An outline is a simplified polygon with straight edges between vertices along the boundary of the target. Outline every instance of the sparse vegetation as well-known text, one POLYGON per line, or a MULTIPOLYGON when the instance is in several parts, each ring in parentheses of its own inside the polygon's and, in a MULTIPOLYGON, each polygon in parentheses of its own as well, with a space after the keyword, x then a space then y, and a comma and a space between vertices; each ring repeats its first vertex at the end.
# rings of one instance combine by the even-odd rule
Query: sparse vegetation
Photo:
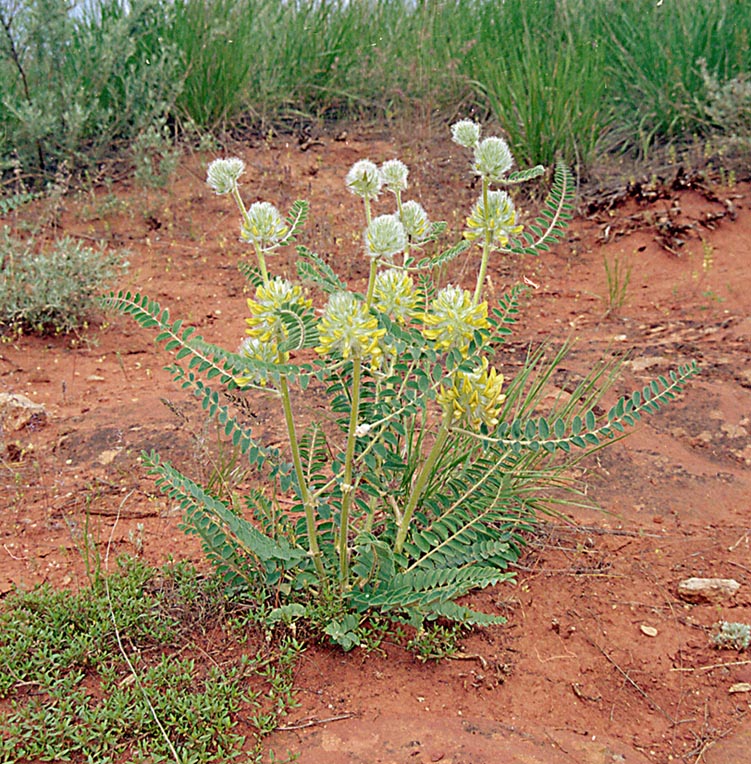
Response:
POLYGON ((624 261, 617 253, 610 259, 605 255, 603 259, 606 276, 607 286, 608 292, 606 300, 606 308, 605 315, 606 317, 618 311, 626 302, 628 288, 631 280, 632 266, 624 261))
POLYGON ((0 609, 0 702, 5 701, 0 717, 0 758, 7 763, 37 760, 64 761, 76 756, 100 763, 128 761, 225 762, 246 754, 249 761, 261 761, 261 741, 295 703, 292 688, 292 671, 302 646, 288 638, 266 643, 263 630, 247 619, 233 616, 216 581, 200 577, 190 566, 178 565, 156 570, 132 559, 122 559, 116 575, 96 577, 91 586, 76 593, 41 588, 31 592, 18 592, 5 599, 0 609), (218 646, 207 639, 194 650, 198 626, 208 618, 212 629, 220 626, 224 634, 218 646), (255 651, 239 650, 232 658, 227 644, 246 642, 254 630, 259 645, 255 651), (240 714, 250 724, 250 739, 236 731, 240 714))

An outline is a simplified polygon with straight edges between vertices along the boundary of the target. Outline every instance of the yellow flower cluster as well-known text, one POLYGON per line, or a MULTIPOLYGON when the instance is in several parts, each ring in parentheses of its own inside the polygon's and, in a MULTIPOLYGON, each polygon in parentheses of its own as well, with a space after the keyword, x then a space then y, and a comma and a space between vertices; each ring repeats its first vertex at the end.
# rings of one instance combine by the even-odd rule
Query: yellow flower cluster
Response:
POLYGON ((385 329, 379 328, 377 319, 371 315, 366 305, 349 292, 338 292, 331 296, 318 326, 320 344, 315 350, 322 355, 339 354, 344 359, 362 359, 370 356, 374 362, 383 354, 378 341, 386 334, 385 329))
POLYGON ((476 202, 467 220, 467 229, 464 235, 470 241, 489 235, 491 244, 502 247, 508 243, 510 236, 517 235, 523 230, 523 226, 516 223, 517 218, 514 204, 510 196, 505 191, 491 190, 487 194, 487 207, 482 197, 476 202))
POLYGON ((457 372, 454 376, 452 387, 447 389, 441 386, 438 393, 437 399, 445 414, 450 415, 453 423, 462 423, 474 430, 479 430, 482 424, 491 429, 498 424, 500 411, 506 396, 501 392, 504 379, 495 369, 489 367, 487 358, 483 358, 482 366, 472 373, 457 372))
POLYGON ((264 342, 272 341, 279 343, 288 337, 288 332, 282 317, 286 308, 295 307, 310 309, 312 301, 304 298, 301 287, 293 284, 285 279, 278 277, 270 280, 266 285, 260 285, 256 291, 255 299, 248 299, 247 303, 251 316, 246 321, 248 328, 245 333, 264 342))
POLYGON ((410 317, 414 315, 421 299, 420 291, 415 288, 413 280, 407 273, 393 269, 388 269, 377 274, 374 287, 373 306, 379 311, 388 315, 400 324, 404 324, 410 317))
POLYGON ((423 335, 429 340, 434 341, 437 350, 447 350, 458 347, 464 353, 476 330, 488 327, 487 312, 487 301, 474 305, 469 291, 450 285, 440 291, 433 302, 430 312, 418 315, 424 324, 423 335))

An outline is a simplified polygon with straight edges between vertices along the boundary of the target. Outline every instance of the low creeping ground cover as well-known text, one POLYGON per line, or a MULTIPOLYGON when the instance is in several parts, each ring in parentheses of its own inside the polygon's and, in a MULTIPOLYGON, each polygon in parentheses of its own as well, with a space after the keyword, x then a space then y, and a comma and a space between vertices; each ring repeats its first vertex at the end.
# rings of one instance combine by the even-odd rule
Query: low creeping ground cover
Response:
POLYGON ((286 215, 262 200, 246 208, 241 192, 244 163, 236 158, 214 160, 208 168, 208 183, 217 194, 229 196, 239 209, 239 237, 255 254, 255 264, 239 263, 252 291, 244 339, 238 349, 226 350, 207 341, 147 296, 128 292, 110 293, 102 303, 131 316, 175 356, 169 369, 177 383, 193 392, 264 481, 247 495, 243 514, 153 452, 143 460, 161 489, 182 505, 186 532, 200 535, 205 552, 231 589, 268 592, 271 621, 309 620, 346 650, 360 643, 373 620, 410 624, 419 633, 437 621, 484 625, 504 622, 500 614, 479 612, 460 599, 473 590, 510 581, 527 534, 534 533, 537 517, 572 498, 558 489, 571 488, 569 470, 585 456, 617 440, 627 427, 673 398, 698 368, 690 363, 619 399, 602 413, 598 407, 619 370, 617 362, 594 368, 571 393, 546 402, 547 384, 568 350, 531 349, 520 371, 511 379, 497 365, 497 352, 512 332, 526 287, 514 285, 493 305, 484 297, 489 258, 539 255, 560 239, 572 214, 573 180, 565 164, 556 166, 551 189, 536 220, 522 227, 510 188, 544 173, 542 165, 519 171, 504 139, 483 135, 481 125, 465 119, 451 126, 453 140, 466 150, 480 191, 467 213, 463 239, 446 247, 441 243, 446 227, 408 196, 409 170, 400 160, 355 162, 344 180, 362 214, 363 256, 370 266, 365 291, 351 290, 322 256, 296 244, 298 283, 273 274, 273 255, 301 237, 309 204, 297 200, 286 215), (235 398, 265 398, 281 412, 288 438, 283 450, 263 445, 229 407, 225 390, 235 398), (439 281, 445 266, 459 255, 474 261, 477 271, 471 288, 439 281), (293 389, 326 399, 321 420, 303 422, 296 413, 293 389), (371 202, 384 193, 393 201, 392 213, 373 216, 371 202))
POLYGON ((302 646, 289 636, 272 644, 247 616, 233 611, 213 581, 200 577, 193 568, 177 563, 158 570, 133 559, 122 559, 114 575, 94 577, 90 586, 74 593, 42 587, 30 592, 15 592, 3 600, 0 612, 0 761, 9 763, 37 761, 142 762, 220 763, 238 759, 258 762, 267 760, 260 743, 295 703, 292 690, 293 674, 302 646), (205 635, 210 628, 214 642, 205 635))

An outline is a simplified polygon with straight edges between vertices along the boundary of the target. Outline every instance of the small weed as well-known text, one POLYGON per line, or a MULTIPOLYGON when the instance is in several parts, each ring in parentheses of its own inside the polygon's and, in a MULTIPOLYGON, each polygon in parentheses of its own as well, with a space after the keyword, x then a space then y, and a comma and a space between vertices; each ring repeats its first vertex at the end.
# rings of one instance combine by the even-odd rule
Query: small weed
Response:
POLYGON ((452 623, 445 625, 438 623, 432 623, 418 631, 408 644, 408 648, 413 651, 418 658, 423 661, 434 660, 440 660, 456 654, 459 649, 459 640, 467 633, 467 627, 459 623, 452 623))
POLYGON ((619 255, 615 255, 612 260, 608 260, 607 255, 603 258, 607 281, 608 293, 607 298, 606 317, 611 315, 621 308, 625 304, 628 287, 631 279, 632 265, 624 263, 619 255))
POLYGON ((744 623, 720 621, 716 626, 711 638, 713 645, 718 648, 729 648, 741 651, 747 649, 751 644, 751 626, 744 623))
POLYGON ((11 212, 23 206, 38 197, 38 195, 26 192, 21 192, 0 199, 0 217, 8 215, 11 212))
POLYGON ((139 135, 133 143, 132 150, 135 167, 135 181, 144 188, 160 189, 166 186, 177 167, 180 156, 180 150, 172 145, 163 119, 158 124, 150 126, 139 135))

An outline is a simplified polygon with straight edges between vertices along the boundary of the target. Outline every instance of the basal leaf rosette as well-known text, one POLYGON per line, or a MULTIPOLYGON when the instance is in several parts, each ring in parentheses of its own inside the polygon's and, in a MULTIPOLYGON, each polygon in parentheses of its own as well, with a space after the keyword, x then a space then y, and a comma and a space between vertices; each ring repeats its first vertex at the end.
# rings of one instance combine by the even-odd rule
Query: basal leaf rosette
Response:
POLYGON ((413 280, 406 272, 394 269, 388 269, 379 272, 376 277, 373 298, 373 307, 380 312, 385 314, 398 323, 403 325, 417 315, 421 301, 421 293, 415 289, 413 280))
POLYGON ((499 421, 498 417, 505 399, 502 389, 504 378, 495 368, 489 367, 487 358, 483 358, 481 366, 469 373, 458 371, 454 373, 452 386, 448 388, 440 387, 437 396, 437 400, 444 413, 450 417, 452 424, 463 425, 474 431, 480 430, 483 425, 489 429, 495 428, 499 421))
POLYGON ((272 342, 279 343, 288 337, 288 331, 283 318, 286 310, 291 307, 295 307, 309 310, 313 302, 303 296, 302 288, 280 277, 276 277, 257 287, 254 299, 248 299, 247 303, 251 316, 245 320, 248 325, 247 334, 264 342, 272 342))
POLYGON ((241 230, 241 238, 262 250, 267 250, 274 247, 284 240, 288 233, 289 229, 277 208, 269 202, 255 202, 247 211, 241 230))
POLYGON ((379 342, 385 334, 385 329, 379 328, 377 319, 369 311, 364 303, 348 292, 339 292, 331 295, 318 326, 320 344, 315 350, 322 355, 337 355, 344 359, 363 359, 370 358, 376 363, 382 354, 379 342))
POLYGON ((488 239, 489 243, 497 247, 502 247, 507 244, 511 236, 518 235, 523 230, 523 226, 517 223, 517 215, 513 201, 507 192, 500 190, 488 190, 487 195, 487 206, 482 195, 476 202, 467 220, 467 229, 464 234, 465 238, 471 241, 478 239, 488 239))
POLYGON ((424 326, 422 333, 429 340, 434 342, 436 350, 450 350, 456 348, 465 353, 476 331, 489 327, 487 316, 488 312, 487 301, 475 304, 469 292, 457 286, 449 285, 439 291, 431 305, 429 311, 418 315, 424 326))

